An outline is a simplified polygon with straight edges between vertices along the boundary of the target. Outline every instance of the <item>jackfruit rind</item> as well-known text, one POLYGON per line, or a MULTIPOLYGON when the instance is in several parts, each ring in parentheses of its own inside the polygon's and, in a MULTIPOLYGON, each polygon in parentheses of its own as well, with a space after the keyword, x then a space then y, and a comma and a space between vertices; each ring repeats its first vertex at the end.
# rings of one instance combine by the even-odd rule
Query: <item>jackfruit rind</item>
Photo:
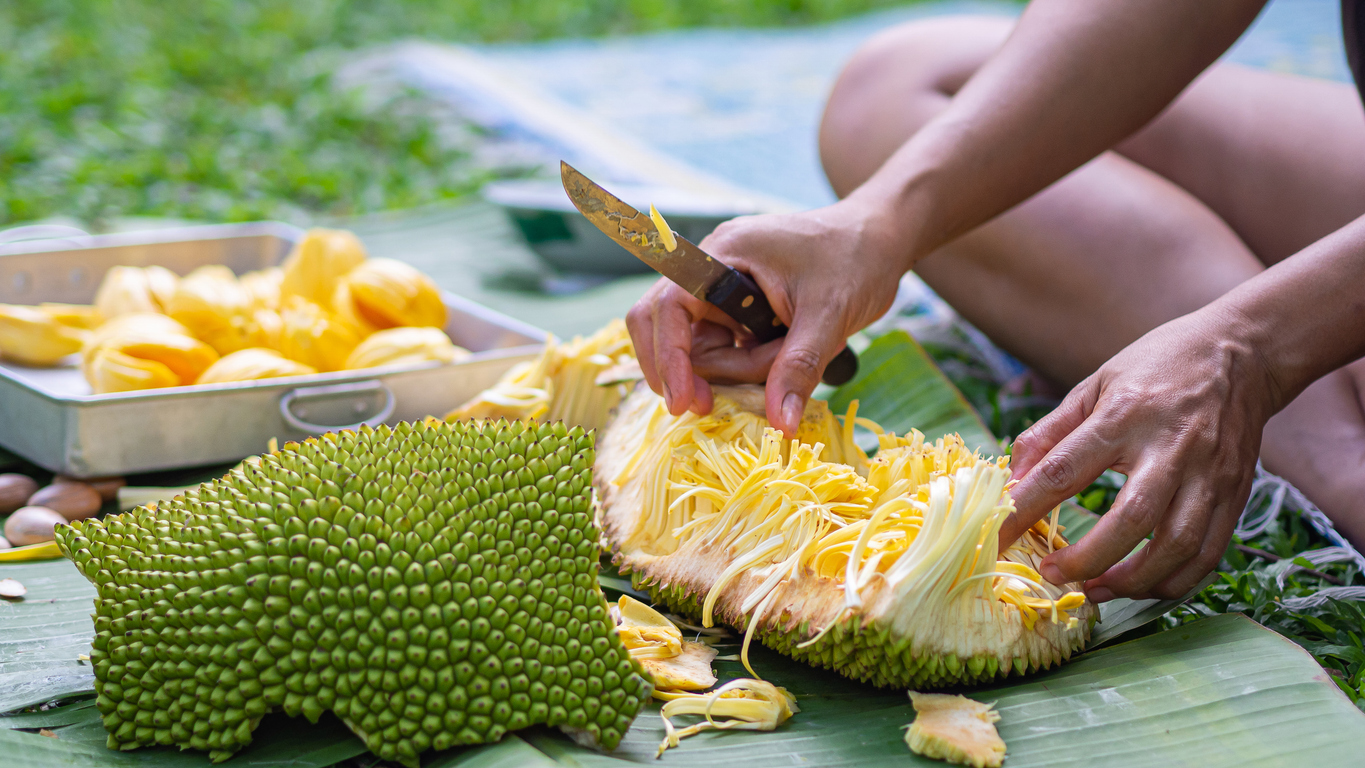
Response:
POLYGON ((248 743, 262 715, 278 710, 313 721, 332 710, 379 756, 413 765, 424 750, 495 741, 508 731, 539 723, 561 727, 609 749, 615 747, 650 695, 652 688, 617 636, 597 580, 599 538, 590 514, 592 434, 561 425, 448 424, 432 421, 329 435, 284 447, 179 497, 101 520, 82 521, 57 529, 59 547, 97 587, 93 652, 98 707, 113 750, 170 744, 209 751, 214 762, 224 760, 248 743))
POLYGON ((711 415, 669 416, 659 397, 641 385, 623 404, 602 437, 595 475, 601 502, 600 521, 623 573, 675 612, 748 629, 744 649, 752 637, 791 657, 881 686, 920 689, 986 682, 1060 664, 1083 646, 1097 612, 1075 585, 1048 586, 1035 572, 1043 557, 1064 542, 1054 524, 1042 522, 996 559, 999 527, 1013 508, 1005 489, 1009 474, 1004 461, 979 458, 952 435, 930 444, 918 433, 905 437, 882 435, 882 451, 870 462, 853 441, 854 412, 839 422, 822 401, 811 400, 795 442, 766 426, 761 387, 718 387, 711 415))

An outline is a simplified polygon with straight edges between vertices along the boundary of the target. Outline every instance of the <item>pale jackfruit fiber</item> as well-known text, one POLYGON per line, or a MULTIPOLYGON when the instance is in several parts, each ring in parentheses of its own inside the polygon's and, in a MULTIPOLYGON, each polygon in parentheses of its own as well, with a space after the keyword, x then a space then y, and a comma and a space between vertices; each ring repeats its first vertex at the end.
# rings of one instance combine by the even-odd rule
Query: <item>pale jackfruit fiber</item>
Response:
POLYGON ((317 228, 308 231, 294 247, 283 263, 279 291, 281 303, 290 296, 297 296, 330 309, 332 296, 341 277, 357 267, 366 260, 366 251, 357 237, 349 231, 317 228))
POLYGON ((999 735, 994 724, 1000 720, 1000 716, 991 705, 975 701, 960 695, 921 693, 911 691, 909 695, 917 714, 916 718, 907 731, 905 741, 914 753, 927 757, 974 768, 1000 768, 1006 753, 1006 745, 999 735))
POLYGON ((537 724, 561 727, 582 741, 613 749, 650 696, 651 686, 618 638, 597 580, 599 545, 590 507, 593 435, 561 425, 449 424, 434 421, 323 435, 244 463, 223 477, 167 501, 57 528, 58 546, 96 586, 92 663, 99 711, 113 750, 169 744, 207 751, 220 762, 248 744, 261 718, 273 710, 315 721, 330 709, 380 757, 415 766, 425 750, 496 741, 506 732, 537 724))
POLYGON ((423 326, 444 327, 447 317, 446 307, 437 286, 429 277, 410 265, 391 259, 376 258, 367 260, 340 278, 332 295, 330 306, 350 324, 365 333, 403 326, 423 326))
POLYGON ((343 369, 349 356, 361 342, 361 336, 355 329, 336 314, 314 303, 294 295, 285 298, 280 314, 282 321, 278 348, 285 357, 303 363, 320 371, 335 371, 343 369))
POLYGON ((214 384, 247 381, 290 376, 309 375, 317 373, 315 369, 302 363, 284 358, 280 353, 272 349, 262 348, 248 348, 223 356, 202 373, 195 383, 200 384, 214 384))
POLYGON ((763 390, 757 386, 716 387, 713 413, 670 416, 659 397, 642 385, 626 399, 601 438, 595 474, 601 506, 600 521, 622 571, 676 613, 699 617, 704 628, 720 621, 747 630, 740 657, 746 662, 751 637, 791 657, 881 686, 917 688, 983 683, 1060 664, 1084 645, 1097 611, 1073 583, 1057 588, 1036 573, 1043 557, 1066 544, 1054 519, 1042 521, 997 558, 999 528, 1014 508, 1009 496, 1007 459, 986 459, 967 449, 955 434, 929 444, 918 431, 903 437, 880 433, 880 451, 870 461, 852 440, 855 422, 881 433, 879 426, 856 418, 856 404, 840 422, 820 399, 809 401, 796 440, 786 440, 763 419, 763 390))
POLYGON ((220 358, 212 347, 193 337, 185 327, 169 316, 153 313, 126 314, 107 322, 91 333, 82 351, 82 369, 95 394, 188 385, 194 384, 207 369, 220 358))
POLYGON ((501 418, 519 420, 548 421, 562 420, 591 429, 605 427, 613 411, 629 390, 623 382, 640 376, 629 334, 623 321, 616 319, 587 338, 577 337, 565 343, 550 336, 540 356, 512 367, 497 383, 447 414, 446 420, 501 418))
POLYGON ((41 367, 55 365, 66 357, 80 351, 89 335, 85 329, 61 322, 48 313, 31 306, 0 304, 0 358, 29 366, 41 367))
POLYGON ((158 266, 143 267, 115 266, 107 272, 97 290, 94 303, 100 314, 107 321, 126 314, 165 312, 176 289, 180 278, 168 269, 158 266))
POLYGON ((455 345, 442 329, 434 327, 399 327, 376 332, 367 337, 350 353, 343 367, 348 370, 384 366, 411 365, 434 361, 449 363, 469 356, 469 351, 455 345))

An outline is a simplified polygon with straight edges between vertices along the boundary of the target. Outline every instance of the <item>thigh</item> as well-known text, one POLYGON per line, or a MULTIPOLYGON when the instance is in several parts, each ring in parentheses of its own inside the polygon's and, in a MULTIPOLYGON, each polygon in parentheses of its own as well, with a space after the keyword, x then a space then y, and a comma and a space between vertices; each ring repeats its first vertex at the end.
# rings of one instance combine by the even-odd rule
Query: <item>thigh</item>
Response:
POLYGON ((1265 265, 1273 264, 1365 213, 1365 112, 1355 88, 1347 84, 1222 64, 1214 67, 1195 82, 1153 122, 1117 147, 1123 155, 1158 173, 1194 195, 1231 226, 1265 265))

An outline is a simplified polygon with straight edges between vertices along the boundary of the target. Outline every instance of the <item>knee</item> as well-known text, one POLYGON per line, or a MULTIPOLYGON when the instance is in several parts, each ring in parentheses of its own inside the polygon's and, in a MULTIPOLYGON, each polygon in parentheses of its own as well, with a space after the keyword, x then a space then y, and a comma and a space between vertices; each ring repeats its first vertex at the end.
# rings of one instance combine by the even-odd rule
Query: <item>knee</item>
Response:
POLYGON ((977 16, 973 17, 944 17, 904 23, 870 37, 851 57, 838 78, 827 101, 820 126, 819 145, 822 163, 831 185, 841 197, 866 180, 901 144, 944 107, 949 99, 1002 42, 1014 22, 1007 18, 977 16))

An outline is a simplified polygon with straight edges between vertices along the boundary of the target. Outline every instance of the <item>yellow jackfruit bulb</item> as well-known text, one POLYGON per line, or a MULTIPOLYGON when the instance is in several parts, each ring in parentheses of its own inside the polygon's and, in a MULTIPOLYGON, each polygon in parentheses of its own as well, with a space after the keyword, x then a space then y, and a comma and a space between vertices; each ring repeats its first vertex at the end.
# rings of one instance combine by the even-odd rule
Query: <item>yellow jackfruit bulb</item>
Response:
POLYGON ((285 357, 308 365, 320 371, 334 371, 343 369, 348 357, 361 341, 360 335, 350 326, 334 314, 314 303, 295 296, 286 297, 281 313, 282 325, 279 350, 285 357))
POLYGON ((103 348, 94 355, 88 366, 88 378, 94 393, 101 394, 178 386, 182 381, 169 367, 157 361, 137 358, 114 349, 103 348))
POLYGON ((466 357, 471 353, 453 343, 443 330, 433 327, 400 327, 377 332, 367 337, 351 352, 344 365, 344 369, 357 369, 381 366, 400 365, 411 365, 432 361, 449 362, 466 357))
POLYGON ((147 275, 141 267, 115 266, 107 272, 96 292, 95 305, 103 318, 109 320, 126 314, 163 312, 163 307, 154 296, 149 285, 147 275))
POLYGON ((58 303, 43 303, 37 306, 39 310, 61 324, 76 328, 92 330, 100 326, 104 320, 97 308, 92 305, 78 305, 58 303))
POLYGON ((58 363, 61 359, 80 351, 88 335, 88 331, 59 322, 48 314, 34 307, 17 305, 0 305, 0 357, 25 365, 34 366, 49 366, 58 363))
POLYGON ((370 259, 346 274, 337 284, 331 298, 332 307, 356 327, 372 331, 402 326, 423 326, 444 327, 447 314, 439 289, 431 279, 410 265, 390 259, 370 259))
POLYGON ((297 296, 328 308, 338 280, 366 260, 366 251, 358 238, 350 231, 316 228, 308 231, 293 249, 282 265, 282 276, 279 291, 282 300, 290 296, 297 296))
POLYGON ((284 358, 280 353, 272 349, 258 348, 248 348, 224 356, 202 373, 196 384, 210 384, 245 381, 290 376, 315 374, 316 370, 308 365, 284 358))
POLYGON ((926 694, 911 691, 909 695, 917 715, 906 734, 905 741, 914 753, 927 757, 974 768, 1000 768, 1006 753, 1006 745, 999 735, 994 724, 1000 720, 1000 716, 991 705, 978 702, 960 695, 926 694))
POLYGON ((266 269, 248 272, 240 276, 239 283, 248 296, 252 309, 278 310, 280 305, 281 284, 283 280, 283 270, 279 267, 271 267, 266 269))
POLYGON ((104 324, 90 334, 82 351, 82 368, 94 391, 99 392, 193 384, 202 373, 218 359, 218 354, 212 347, 190 335, 186 327, 169 316, 151 313, 140 313, 121 316, 104 324), (176 383, 165 383, 159 368, 153 370, 154 375, 124 375, 118 372, 129 364, 121 358, 114 358, 114 365, 106 361, 103 375, 95 370, 95 361, 105 351, 117 352, 124 357, 156 363, 175 374, 176 383), (137 387, 128 382, 149 381, 149 387, 137 387), (114 381, 118 388, 108 389, 101 381, 114 381))
POLYGON ((181 280, 167 307, 167 314, 187 327, 193 336, 204 341, 222 354, 253 346, 250 327, 251 299, 230 269, 219 264, 196 269, 181 280))
POLYGON ((153 299, 164 313, 167 310, 181 278, 170 270, 164 267, 155 265, 142 268, 149 292, 153 299))
POLYGON ((718 653, 707 644, 683 639, 681 630, 666 617, 651 607, 623 594, 613 608, 613 615, 617 621, 617 631, 631 656, 639 662, 655 681, 656 698, 670 698, 669 692, 705 690, 718 682, 710 665, 718 653))

